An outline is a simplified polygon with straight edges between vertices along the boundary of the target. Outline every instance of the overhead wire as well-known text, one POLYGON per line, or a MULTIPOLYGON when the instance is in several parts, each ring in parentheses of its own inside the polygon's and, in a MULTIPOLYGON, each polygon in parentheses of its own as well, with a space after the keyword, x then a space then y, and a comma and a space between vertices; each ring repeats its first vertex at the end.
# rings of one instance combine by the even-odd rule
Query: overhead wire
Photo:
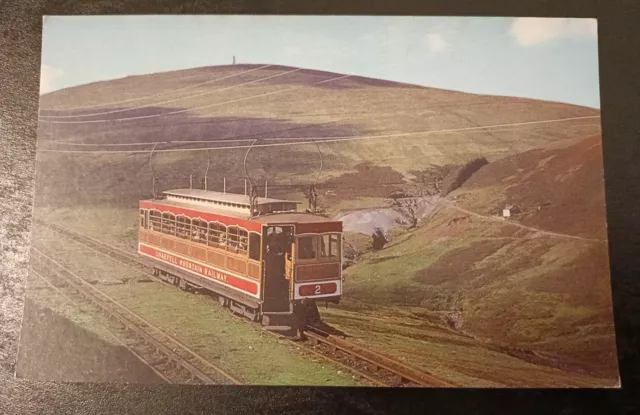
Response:
POLYGON ((320 142, 316 141, 315 142, 320 158, 320 167, 314 183, 313 185, 315 186, 317 184, 323 169, 324 162, 323 157, 323 155, 320 148, 319 143, 320 142))
MULTIPOLYGON (((163 144, 185 144, 208 143, 233 142, 251 141, 255 135, 273 134, 291 130, 291 128, 277 130, 265 131, 248 135, 243 138, 237 135, 228 137, 199 140, 173 140, 159 141, 163 144)), ((116 143, 77 143, 65 141, 52 140, 49 144, 83 147, 118 147, 141 146, 148 146, 156 143, 152 141, 144 142, 116 143)), ((322 125, 335 123, 350 119, 360 119, 374 117, 392 116, 405 113, 401 112, 378 113, 372 114, 369 110, 355 115, 352 112, 348 117, 339 118, 319 124, 300 125, 292 129, 312 128, 322 125)), ((430 104, 429 108, 425 110, 417 112, 412 112, 411 115, 416 116, 421 114, 430 113, 437 109, 452 106, 450 100, 447 102, 430 104)), ((307 114, 296 116, 280 116, 276 118, 285 118, 288 120, 300 118, 306 118, 310 116, 325 116, 344 115, 344 111, 339 113, 327 113, 307 114)), ((457 108, 480 104, 491 103, 490 101, 464 103, 457 105, 452 105, 457 108)), ((240 122, 246 119, 230 119, 222 122, 240 122)), ((145 128, 160 128, 163 124, 157 126, 153 125, 145 126, 145 128)), ((461 117, 473 124, 478 126, 465 117, 461 117)), ((262 138, 265 140, 270 140, 270 138, 262 138)), ((282 138, 274 138, 279 141, 282 138)), ((452 115, 460 116, 457 113, 452 115)), ((140 126, 136 126, 135 128, 140 128, 140 126)), ((134 127, 123 127, 126 128, 132 128, 134 127)))
POLYGON ((249 182, 250 186, 254 187, 253 186, 253 183, 250 176, 248 172, 248 169, 246 163, 249 153, 258 140, 259 139, 255 139, 252 143, 248 148, 246 153, 245 154, 243 162, 244 169, 246 177, 249 182))
MULTIPOLYGON (((165 149, 157 150, 156 153, 163 152, 190 152, 197 151, 218 150, 241 149, 255 147, 273 147, 288 146, 308 144, 314 144, 316 139, 325 142, 338 142, 366 140, 384 138, 392 138, 407 137, 421 135, 437 134, 481 130, 489 128, 494 128, 564 122, 568 121, 600 118, 599 114, 598 116, 587 116, 545 120, 499 124, 483 126, 436 130, 430 130, 414 132, 374 135, 350 136, 305 137, 291 138, 293 137, 279 138, 271 138, 268 140, 293 140, 293 142, 281 143, 262 144, 247 146, 235 146, 211 147, 184 149, 165 149)), ((37 149, 38 152, 89 154, 110 154, 125 153, 129 154, 140 153, 148 153, 150 150, 67 150, 45 149, 37 149)))
MULTIPOLYGON (((347 78, 353 75, 342 75, 330 79, 316 82, 309 84, 292 87, 284 89, 236 99, 224 102, 215 103, 202 106, 183 109, 169 112, 146 115, 130 117, 95 120, 73 121, 41 120, 39 122, 58 124, 79 124, 100 123, 124 121, 146 119, 178 114, 208 108, 239 102, 246 101, 251 99, 274 95, 302 88, 347 78)), ((290 73, 301 69, 298 68, 287 73, 290 73)))
POLYGON ((39 121, 48 122, 53 122, 48 120, 43 120, 43 118, 81 118, 125 112, 145 108, 149 108, 149 105, 157 106, 180 101, 196 98, 207 95, 248 85, 289 74, 301 70, 298 68, 292 70, 269 76, 246 82, 196 94, 178 98, 155 103, 146 104, 135 107, 106 111, 98 113, 73 115, 59 116, 41 116, 39 121))
MULTIPOLYGON (((119 104, 128 103, 149 99, 184 91, 185 90, 191 89, 219 81, 232 78, 244 74, 272 66, 273 65, 269 64, 248 70, 243 71, 226 76, 200 83, 151 95, 140 97, 123 100, 85 106, 70 107, 58 109, 52 108, 46 108, 40 109, 40 112, 45 111, 68 111, 101 107, 105 107, 119 104)), ((50 115, 52 116, 40 116, 40 118, 51 117, 63 118, 68 116, 58 116, 50 115)), ((84 115, 81 116, 97 115, 101 113, 84 115)), ((77 117, 81 115, 69 116, 70 117, 77 117)))

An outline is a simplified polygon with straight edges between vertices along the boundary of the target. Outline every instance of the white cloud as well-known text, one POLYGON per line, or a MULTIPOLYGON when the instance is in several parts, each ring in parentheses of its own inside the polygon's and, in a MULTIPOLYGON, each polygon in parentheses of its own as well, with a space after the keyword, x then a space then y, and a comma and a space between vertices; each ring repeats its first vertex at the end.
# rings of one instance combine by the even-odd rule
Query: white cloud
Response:
POLYGON ((52 91, 53 89, 53 81, 60 76, 65 72, 60 69, 49 66, 43 63, 41 67, 40 82, 40 95, 42 95, 52 91))
POLYGON ((448 45, 447 41, 444 38, 442 34, 438 33, 430 33, 426 35, 426 40, 429 51, 433 54, 441 52, 445 50, 448 45))
POLYGON ((519 44, 523 46, 529 46, 550 41, 557 38, 564 37, 597 36, 597 19, 551 18, 515 18, 510 28, 510 33, 519 44))

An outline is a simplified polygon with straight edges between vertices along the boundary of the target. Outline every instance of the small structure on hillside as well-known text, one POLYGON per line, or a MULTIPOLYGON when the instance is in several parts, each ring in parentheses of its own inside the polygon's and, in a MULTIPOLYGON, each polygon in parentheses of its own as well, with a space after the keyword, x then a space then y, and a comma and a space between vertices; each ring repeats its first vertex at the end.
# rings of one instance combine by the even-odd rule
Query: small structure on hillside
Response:
POLYGON ((520 211, 516 206, 509 204, 504 207, 502 213, 503 218, 507 218, 513 216, 511 215, 516 214, 520 212, 520 211))
POLYGON ((235 65, 236 63, 236 57, 234 54, 233 59, 233 63, 231 64, 235 65))

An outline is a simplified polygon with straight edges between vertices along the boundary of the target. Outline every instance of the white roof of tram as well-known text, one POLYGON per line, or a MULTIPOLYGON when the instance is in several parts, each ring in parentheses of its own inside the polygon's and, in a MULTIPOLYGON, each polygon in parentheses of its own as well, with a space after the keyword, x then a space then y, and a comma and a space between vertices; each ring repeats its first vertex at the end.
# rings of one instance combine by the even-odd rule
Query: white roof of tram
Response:
MULTIPOLYGON (((250 205, 250 197, 247 195, 231 193, 226 193, 214 191, 197 189, 175 189, 162 192, 167 195, 196 199, 203 201, 219 202, 226 203, 240 204, 248 206, 250 205)), ((300 202, 270 198, 258 197, 256 201, 258 205, 274 203, 300 204, 300 202)))

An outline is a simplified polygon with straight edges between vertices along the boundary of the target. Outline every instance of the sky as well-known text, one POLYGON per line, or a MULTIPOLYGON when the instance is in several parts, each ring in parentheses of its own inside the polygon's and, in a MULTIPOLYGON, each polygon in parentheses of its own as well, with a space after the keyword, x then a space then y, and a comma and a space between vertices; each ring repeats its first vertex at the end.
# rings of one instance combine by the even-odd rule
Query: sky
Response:
POLYGON ((600 107, 598 75, 597 23, 595 19, 535 18, 319 16, 48 16, 44 16, 41 76, 41 94, 76 85, 134 75, 206 66, 231 64, 234 54, 238 63, 276 64, 365 76, 465 92, 526 97, 600 107))

